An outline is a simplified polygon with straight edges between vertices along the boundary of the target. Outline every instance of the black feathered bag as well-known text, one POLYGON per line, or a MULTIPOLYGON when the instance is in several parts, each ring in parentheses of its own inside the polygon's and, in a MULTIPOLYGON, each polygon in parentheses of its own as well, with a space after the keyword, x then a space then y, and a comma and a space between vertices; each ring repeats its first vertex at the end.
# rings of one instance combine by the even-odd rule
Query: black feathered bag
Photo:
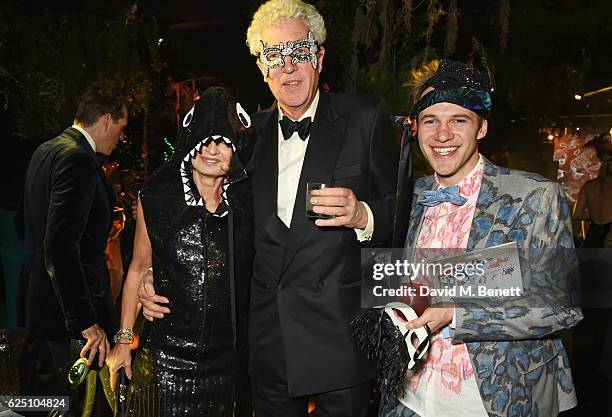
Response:
POLYGON ((424 357, 429 345, 430 331, 427 326, 409 331, 404 323, 418 318, 416 314, 408 305, 401 303, 392 303, 382 307, 372 308, 361 312, 351 322, 352 335, 361 351, 376 364, 379 372, 379 383, 381 391, 397 397, 401 394, 406 374, 418 361, 424 357))

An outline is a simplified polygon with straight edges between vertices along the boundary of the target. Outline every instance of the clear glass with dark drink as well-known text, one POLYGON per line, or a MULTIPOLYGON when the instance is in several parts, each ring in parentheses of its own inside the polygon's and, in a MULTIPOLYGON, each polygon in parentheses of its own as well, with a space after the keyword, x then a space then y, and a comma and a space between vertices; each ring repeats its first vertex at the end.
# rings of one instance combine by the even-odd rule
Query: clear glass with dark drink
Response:
POLYGON ((323 183, 311 182, 307 182, 306 187, 306 216, 310 218, 317 219, 330 219, 336 217, 333 215, 324 214, 313 212, 313 206, 310 200, 312 199, 311 192, 313 190, 318 190, 326 188, 330 188, 334 186, 327 184, 323 183))

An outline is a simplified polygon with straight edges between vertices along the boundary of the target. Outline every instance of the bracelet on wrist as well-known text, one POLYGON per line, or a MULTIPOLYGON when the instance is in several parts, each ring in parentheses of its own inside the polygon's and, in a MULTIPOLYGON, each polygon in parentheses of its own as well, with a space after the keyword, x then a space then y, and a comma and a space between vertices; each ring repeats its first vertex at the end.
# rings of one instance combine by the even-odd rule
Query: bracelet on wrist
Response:
POLYGON ((114 335, 113 340, 115 344, 130 344, 134 342, 134 333, 132 329, 124 328, 122 329, 121 329, 114 335))

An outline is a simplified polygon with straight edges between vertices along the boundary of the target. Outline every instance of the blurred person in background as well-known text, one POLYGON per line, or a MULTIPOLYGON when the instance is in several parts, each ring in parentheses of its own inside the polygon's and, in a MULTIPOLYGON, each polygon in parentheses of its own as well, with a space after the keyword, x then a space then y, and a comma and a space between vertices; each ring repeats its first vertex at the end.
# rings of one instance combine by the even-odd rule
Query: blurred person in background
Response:
POLYGON ((104 251, 112 224, 115 194, 102 169, 102 162, 95 153, 110 155, 121 138, 128 119, 127 101, 121 91, 95 83, 86 90, 79 102, 74 124, 57 137, 40 145, 31 158, 25 181, 24 194, 25 253, 20 284, 23 297, 25 327, 31 332, 22 356, 21 371, 22 395, 66 395, 69 391, 67 372, 74 359, 71 355, 71 345, 80 347, 80 357, 86 357, 88 366, 97 365, 101 367, 110 348, 108 337, 116 332, 109 278, 104 251))
POLYGON ((582 247, 587 248, 597 248, 612 247, 612 140, 610 134, 601 134, 594 138, 585 145, 594 147, 601 162, 601 166, 598 177, 585 183, 581 189, 574 208, 574 219, 589 223, 582 247))

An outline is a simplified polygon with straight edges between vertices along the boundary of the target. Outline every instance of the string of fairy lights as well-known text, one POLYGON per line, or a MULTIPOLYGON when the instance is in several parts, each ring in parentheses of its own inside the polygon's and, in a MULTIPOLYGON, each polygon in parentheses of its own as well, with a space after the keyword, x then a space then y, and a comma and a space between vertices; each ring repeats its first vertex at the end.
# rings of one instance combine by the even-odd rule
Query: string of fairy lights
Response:
POLYGON ((163 151, 164 161, 165 162, 169 161, 172 156, 175 152, 175 148, 172 144, 168 139, 167 137, 164 137, 163 140, 165 147, 163 151))

